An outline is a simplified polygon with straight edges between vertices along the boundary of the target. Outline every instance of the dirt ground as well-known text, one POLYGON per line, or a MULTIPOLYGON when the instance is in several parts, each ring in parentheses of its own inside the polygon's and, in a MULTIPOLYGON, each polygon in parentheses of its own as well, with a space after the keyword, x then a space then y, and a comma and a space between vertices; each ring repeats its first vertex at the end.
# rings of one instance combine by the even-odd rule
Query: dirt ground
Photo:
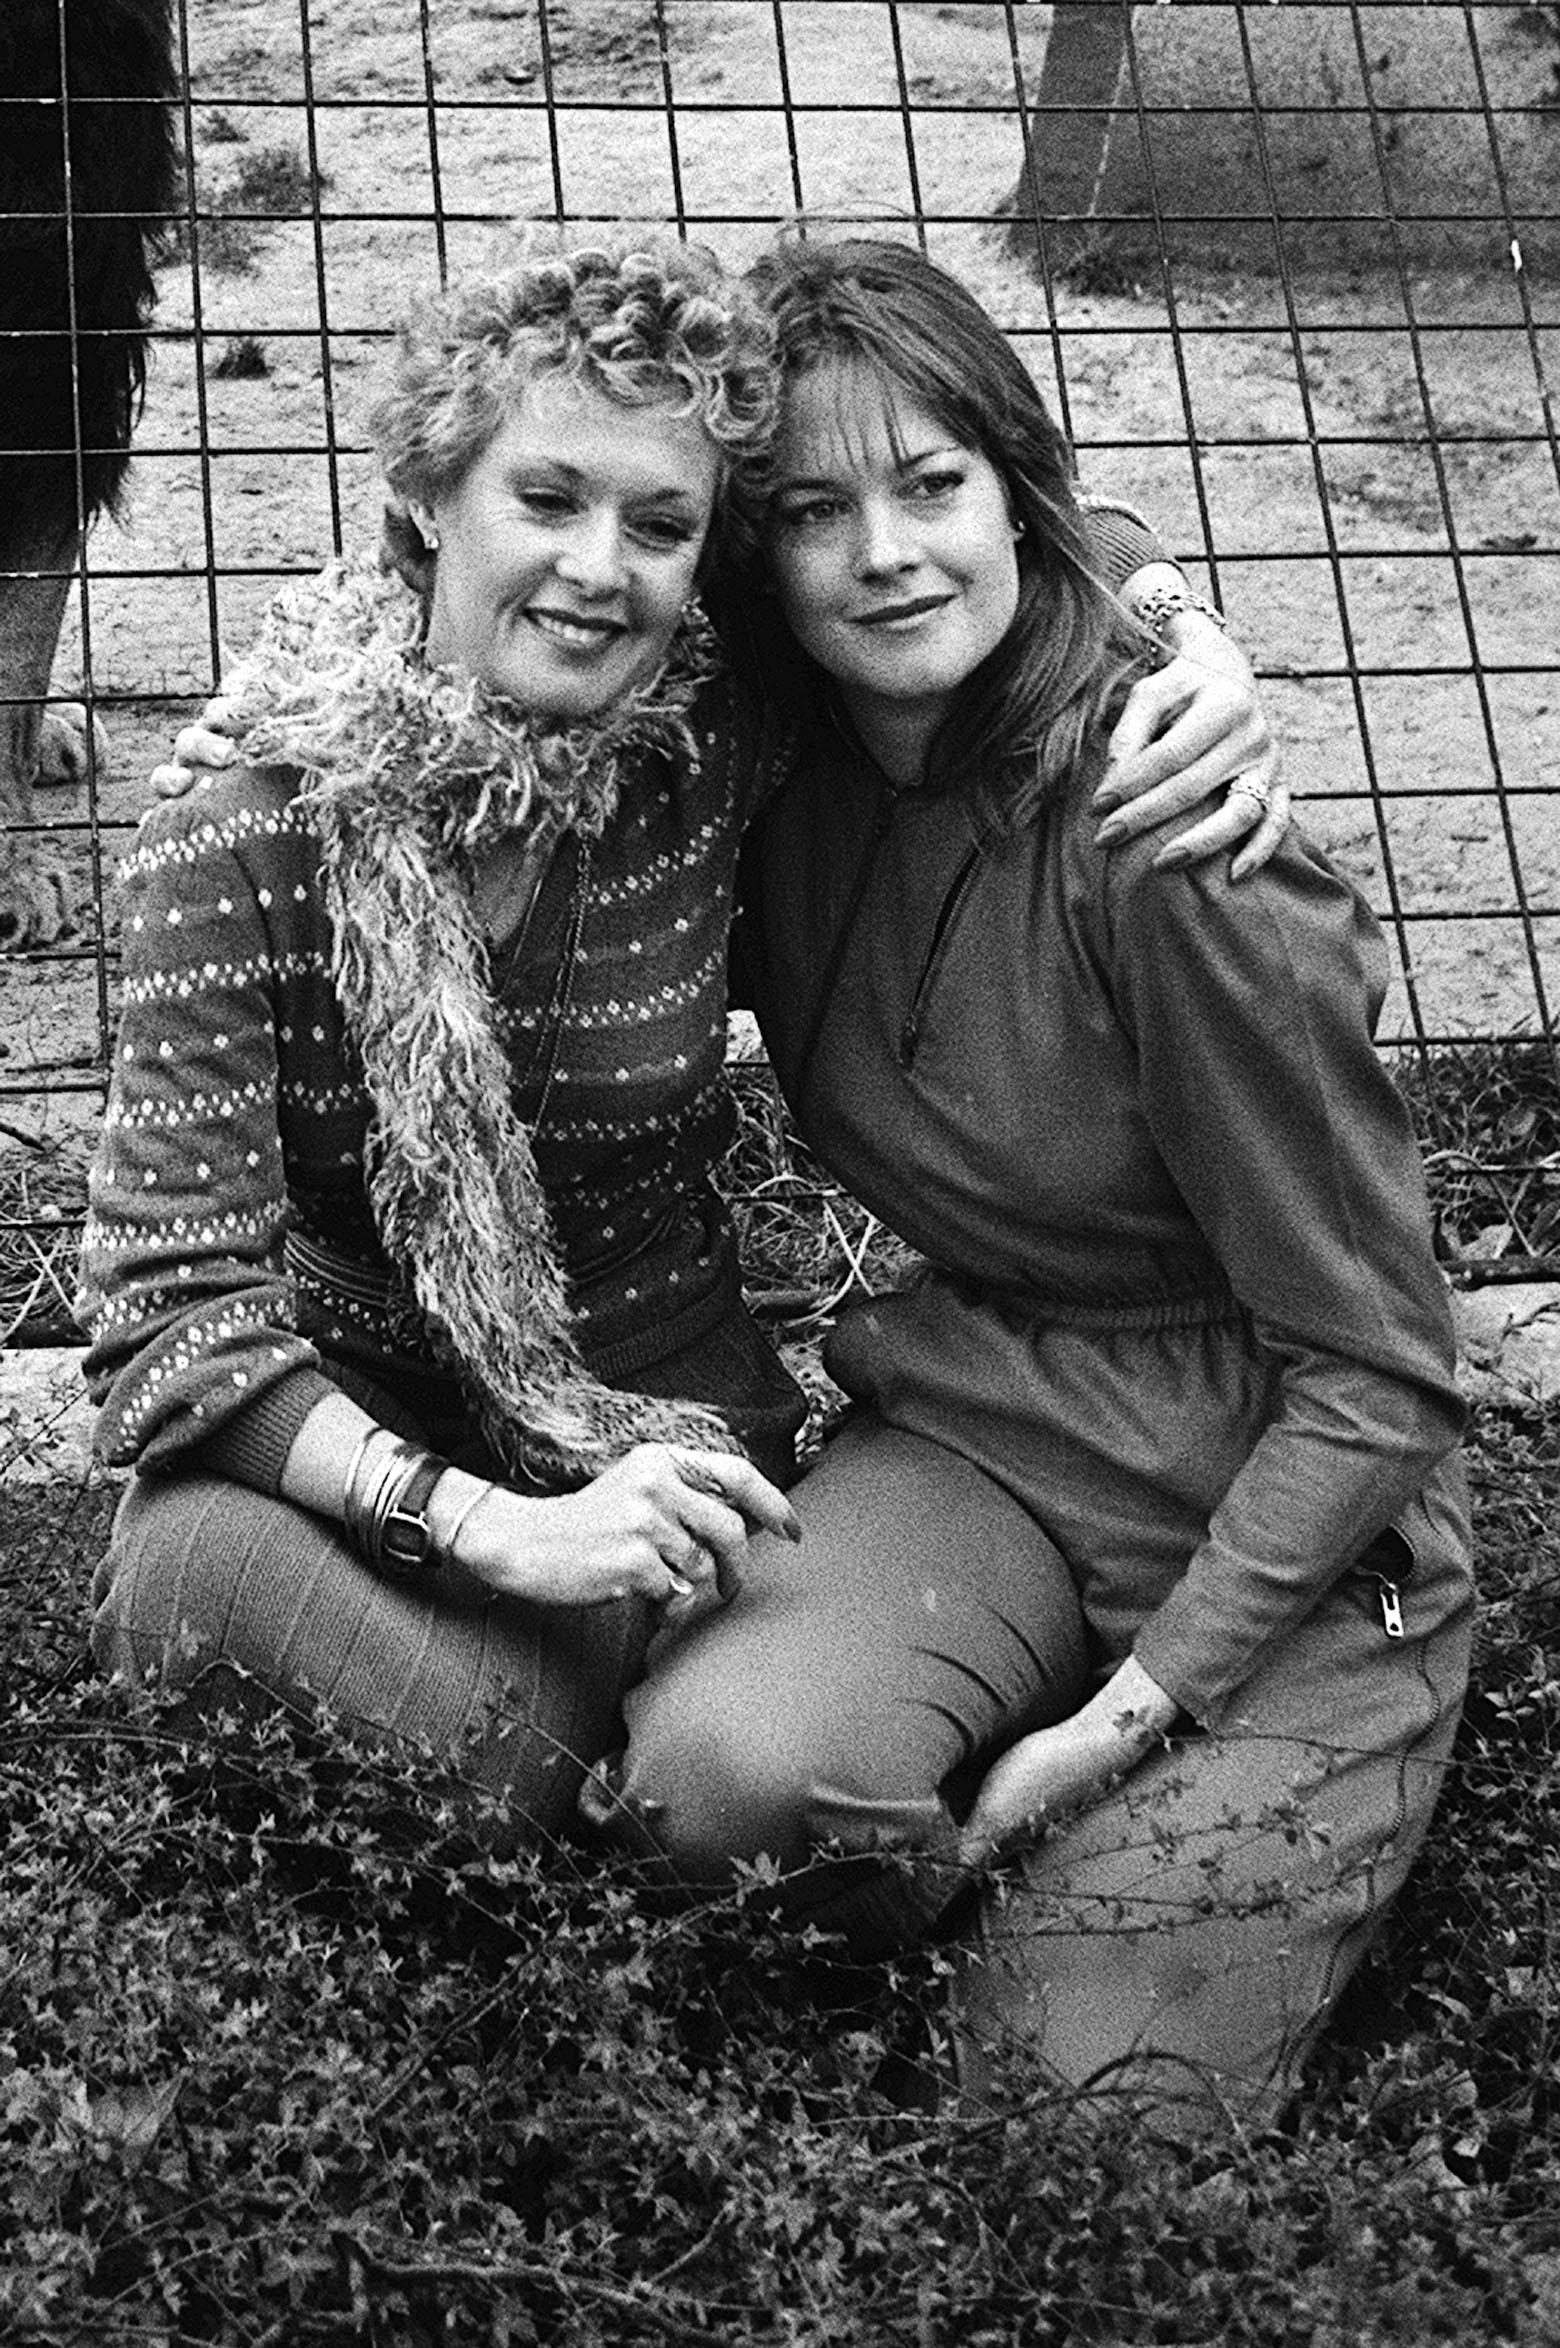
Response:
MULTIPOLYGON (((546 58, 530 3, 488 0, 436 11, 425 57, 416 0, 315 0, 306 55, 295 0, 207 0, 189 13, 190 123, 199 209, 263 217, 205 222, 163 273, 160 328, 128 514, 93 539, 85 608, 68 627, 55 688, 77 690, 86 660, 114 742, 99 789, 50 797, 67 851, 101 884, 112 936, 112 866, 147 795, 146 774, 282 572, 373 535, 377 501, 361 438, 365 399, 386 326, 419 288, 483 255, 508 215, 689 219, 733 258, 752 250, 801 199, 814 213, 912 226, 919 207, 934 254, 969 277, 1061 400, 1089 485, 1131 497, 1217 591, 1261 669, 1308 822, 1399 924, 1386 1034, 1449 1037, 1535 1031, 1538 972, 1560 997, 1560 481, 1539 378, 1560 329, 1529 331, 1505 257, 1404 278, 1360 259, 1313 268, 1306 235, 1291 235, 1291 287, 1179 234, 1173 271, 1132 264, 1113 291, 1047 290, 999 230, 952 216, 994 209, 1017 175, 1013 45, 1031 91, 1041 72, 1048 8, 785 4, 786 70, 798 120, 794 152, 784 133, 772 8, 763 0, 671 6, 666 60, 645 0, 553 0, 546 58), (914 108, 912 143, 895 104, 902 82, 914 108), (310 213, 311 160, 324 218, 310 213), (863 112, 807 112, 846 99, 863 112)), ((90 1131, 113 990, 92 924, 67 953, 11 958, 0 975, 0 1148, 80 1146, 90 1131)), ((1538 317, 1558 315, 1549 286, 1528 287, 1538 317)))

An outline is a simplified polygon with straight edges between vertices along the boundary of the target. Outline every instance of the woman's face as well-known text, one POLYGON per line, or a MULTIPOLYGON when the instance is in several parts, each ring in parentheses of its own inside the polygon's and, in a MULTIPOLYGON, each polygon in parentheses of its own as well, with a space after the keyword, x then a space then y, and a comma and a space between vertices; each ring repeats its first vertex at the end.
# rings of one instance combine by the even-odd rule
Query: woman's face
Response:
POLYGON ((955 439, 933 415, 904 393, 889 394, 863 369, 837 364, 817 369, 796 381, 787 396, 777 450, 778 470, 766 540, 785 617, 802 645, 840 685, 848 708, 867 741, 929 742, 959 686, 1002 640, 1016 614, 1019 584, 1013 517, 1003 480, 985 456, 955 439))
POLYGON ((539 715, 569 722, 599 713, 653 676, 667 652, 710 526, 719 480, 719 452, 702 425, 667 408, 626 409, 560 375, 542 375, 528 384, 522 401, 451 491, 414 515, 438 543, 426 652, 432 664, 452 664, 539 715))

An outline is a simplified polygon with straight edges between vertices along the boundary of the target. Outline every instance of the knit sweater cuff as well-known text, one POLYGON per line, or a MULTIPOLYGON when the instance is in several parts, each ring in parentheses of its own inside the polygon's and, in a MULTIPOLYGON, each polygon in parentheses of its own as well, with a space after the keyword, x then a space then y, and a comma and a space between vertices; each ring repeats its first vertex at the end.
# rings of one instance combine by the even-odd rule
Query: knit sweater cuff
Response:
POLYGON ((1119 593, 1129 578, 1148 563, 1172 561, 1151 527, 1130 507, 1116 502, 1090 503, 1085 508, 1097 566, 1113 590, 1119 593))
POLYGON ((298 1431, 317 1404, 339 1390, 315 1368, 304 1366, 290 1373, 227 1421, 200 1449, 199 1463, 204 1468, 270 1496, 279 1496, 282 1472, 298 1431))

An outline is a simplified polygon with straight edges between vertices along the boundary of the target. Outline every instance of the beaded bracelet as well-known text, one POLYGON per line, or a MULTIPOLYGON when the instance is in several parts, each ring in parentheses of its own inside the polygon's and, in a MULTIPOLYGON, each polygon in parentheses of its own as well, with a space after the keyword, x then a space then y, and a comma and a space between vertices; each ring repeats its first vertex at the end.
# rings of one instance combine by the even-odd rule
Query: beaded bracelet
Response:
POLYGON ((1187 583, 1160 586, 1132 596, 1129 607, 1138 624, 1163 643, 1167 625, 1172 618, 1185 611, 1196 611, 1208 618, 1222 631, 1227 631, 1227 621, 1217 607, 1187 583))

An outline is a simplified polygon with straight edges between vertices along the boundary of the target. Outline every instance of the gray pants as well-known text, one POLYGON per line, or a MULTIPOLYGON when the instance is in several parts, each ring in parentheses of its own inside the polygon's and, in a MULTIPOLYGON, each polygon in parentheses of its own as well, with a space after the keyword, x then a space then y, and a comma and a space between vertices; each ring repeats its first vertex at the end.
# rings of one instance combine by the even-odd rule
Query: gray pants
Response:
POLYGON ((642 1656, 649 1610, 634 1601, 584 1609, 527 1606, 508 1599, 442 1604, 373 1573, 336 1527, 308 1512, 215 1476, 135 1478, 119 1508, 110 1549, 97 1575, 93 1649, 102 1668, 188 1695, 200 1711, 267 1709, 276 1703, 310 1717, 320 1708, 360 1737, 432 1746, 482 1840, 501 1851, 569 1827, 585 1769, 617 1740, 621 1692, 642 1656))
MULTIPOLYGON (((1082 1384, 1101 1415, 1066 1443, 1032 1444, 1047 1397, 1023 1392, 1024 1340, 999 1318, 937 1294, 872 1317, 883 1334, 870 1361, 847 1342, 846 1381, 874 1396, 791 1494, 806 1529, 801 1547, 757 1541, 742 1596, 720 1616, 656 1647, 625 1707, 630 1736, 622 1793, 685 1880, 709 1883, 764 1851, 790 1871, 792 1903, 872 1947, 934 1898, 956 1840, 956 1819, 990 1757, 1022 1735, 1074 1710, 1132 1635, 1122 1587, 1142 1587, 1145 1557, 1189 1556, 1220 1493, 1174 1496, 1126 1458, 1126 1425, 1165 1426, 1184 1475, 1190 1411, 1215 1408, 1227 1344, 1233 1417, 1251 1407, 1248 1367, 1220 1331, 1163 1331, 1111 1340, 1082 1384), (1111 1523, 1081 1571, 1094 1474, 1111 1523), (919 1854, 913 1880, 873 1859, 888 1844, 919 1854), (1106 1372, 1130 1385, 1136 1420, 1112 1413, 1106 1372), (1044 1480, 1089 1453, 1067 1493, 1044 1480)), ((1274 2104, 1404 1876, 1429 1823, 1466 1685, 1473 1608, 1459 1470, 1435 1477, 1403 1520, 1417 1559, 1403 1593, 1405 1637, 1387 1638, 1372 1582, 1346 1574, 1303 1623, 1265 1652, 1212 1733, 1182 1735, 1084 1813, 1054 1829, 996 1884, 963 1967, 961 2075, 976 2093, 1016 2040, 1062 2081, 1203 2088, 1251 2113, 1274 2104)), ((1227 1423, 1207 1446, 1210 1479, 1226 1472, 1227 1423)))
MULTIPOLYGON (((641 1666, 652 1610, 634 1599, 588 1608, 539 1607, 474 1591, 423 1593, 372 1572, 334 1522, 195 1468, 132 1480, 95 1585, 94 1654, 105 1669, 188 1694, 196 1709, 323 1708, 361 1737, 425 1744, 449 1764, 448 1788, 486 1844, 500 1849, 571 1827, 584 1772, 621 1741, 621 1693, 641 1666)), ((734 1294, 696 1339, 637 1368, 633 1383, 648 1393, 691 1395, 719 1407, 758 1464, 779 1481, 789 1480, 804 1401, 734 1294)), ((447 1403, 382 1387, 338 1363, 340 1383, 385 1424, 443 1451, 480 1475, 500 1472, 467 1420, 447 1403)))

